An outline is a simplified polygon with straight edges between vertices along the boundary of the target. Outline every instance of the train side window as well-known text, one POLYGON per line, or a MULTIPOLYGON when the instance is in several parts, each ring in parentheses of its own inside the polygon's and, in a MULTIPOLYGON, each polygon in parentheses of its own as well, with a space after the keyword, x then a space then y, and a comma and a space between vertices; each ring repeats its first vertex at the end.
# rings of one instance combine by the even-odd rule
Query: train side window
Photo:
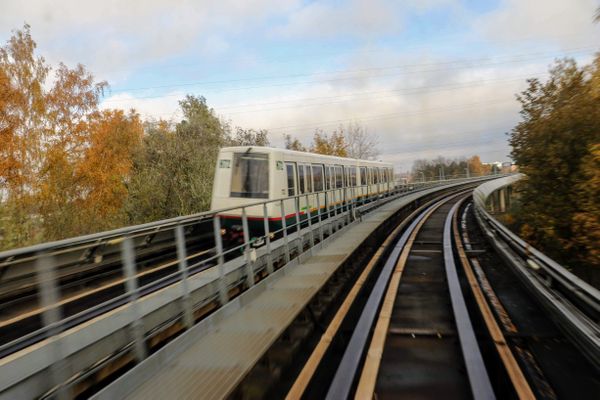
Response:
POLYGON ((305 187, 305 166, 301 164, 297 166, 298 170, 298 172, 299 194, 303 194, 306 192, 305 187))
POLYGON ((306 177, 306 181, 307 193, 312 193, 313 191, 313 177, 312 170, 310 165, 305 165, 306 177))
POLYGON ((366 167, 360 167, 359 171, 360 177, 360 185, 366 185, 367 183, 367 176, 366 167))
POLYGON ((331 188, 331 178, 330 167, 326 165, 324 167, 324 184, 325 190, 330 190, 331 188))
POLYGON ((323 191, 323 166, 321 165, 312 165, 312 169, 313 181, 314 191, 317 192, 323 191))
POLYGON ((336 188, 342 188, 343 186, 343 174, 342 167, 340 166, 336 166, 335 169, 335 176, 336 188))
POLYGON ((294 164, 290 163, 286 163, 287 180, 288 196, 294 196, 295 194, 295 177, 294 164))
POLYGON ((354 166, 350 167, 350 185, 354 187, 357 186, 357 179, 356 168, 357 167, 354 166))

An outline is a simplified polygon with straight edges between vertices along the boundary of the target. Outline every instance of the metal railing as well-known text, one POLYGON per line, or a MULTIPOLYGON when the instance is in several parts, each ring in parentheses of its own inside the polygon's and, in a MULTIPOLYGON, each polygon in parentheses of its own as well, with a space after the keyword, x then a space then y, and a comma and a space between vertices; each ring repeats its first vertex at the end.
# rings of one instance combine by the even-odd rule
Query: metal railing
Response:
MULTIPOLYGON (((57 384, 66 382, 61 361, 68 357, 55 343, 66 330, 127 304, 131 348, 138 362, 148 355, 147 341, 159 327, 141 325, 142 317, 148 310, 141 310, 138 305, 140 299, 167 287, 178 290, 179 312, 171 317, 182 321, 186 329, 194 324, 194 312, 202 305, 192 300, 192 278, 204 271, 215 271, 217 290, 214 298, 204 299, 204 303, 212 301, 222 305, 227 303, 232 289, 245 290, 281 266, 322 243, 340 229, 374 208, 401 195, 436 186, 462 182, 468 179, 453 179, 422 184, 390 185, 373 190, 367 186, 333 189, 217 210, 50 243, 0 253, 0 295, 5 294, 5 288, 28 287, 26 293, 31 304, 40 304, 36 309, 38 324, 31 328, 31 320, 23 319, 33 311, 12 316, 29 323, 29 330, 18 332, 20 326, 7 324, 7 320, 0 321, 0 331, 4 328, 14 336, 0 343, 0 358, 45 339, 53 348, 48 365, 57 384), (224 243, 222 235, 222 214, 239 214, 242 224, 241 241, 234 243, 224 243), (248 217, 256 218, 256 209, 262 209, 262 232, 252 238, 248 217), (278 206, 282 217, 280 228, 270 229, 268 206, 278 206), (77 281, 84 273, 92 275, 91 288, 86 288, 86 303, 77 281), (231 278, 226 267, 233 261, 241 263, 241 275, 231 278), (301 203, 310 204, 310 195, 316 201, 316 207, 302 210, 301 203), (257 251, 267 262, 255 263, 257 251), (289 221, 284 217, 293 214, 289 221)), ((19 377, 0 377, 0 392, 15 383, 19 377)), ((13 303, 23 296, 17 290, 13 303)))
POLYGON ((527 243, 492 216, 486 209, 486 201, 494 192, 512 184, 524 176, 520 174, 485 183, 477 188, 473 194, 477 221, 501 256, 511 265, 521 279, 538 298, 543 306, 553 314, 554 318, 596 367, 600 369, 600 292, 570 272, 561 265, 527 243))

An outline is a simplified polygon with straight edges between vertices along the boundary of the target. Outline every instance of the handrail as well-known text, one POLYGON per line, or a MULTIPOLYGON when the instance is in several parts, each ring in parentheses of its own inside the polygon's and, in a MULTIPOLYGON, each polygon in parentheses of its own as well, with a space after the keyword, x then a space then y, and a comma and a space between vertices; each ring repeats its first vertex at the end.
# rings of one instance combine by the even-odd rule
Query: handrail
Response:
MULTIPOLYGON (((139 234, 145 231, 157 230, 179 224, 193 223, 216 214, 238 209, 259 206, 264 204, 280 202, 282 200, 298 199, 303 197, 307 194, 302 194, 294 196, 284 197, 251 203, 245 204, 242 206, 234 206, 182 216, 119 228, 112 230, 100 232, 48 242, 8 250, 0 252, 0 261, 30 253, 46 252, 50 249, 55 248, 55 249, 95 242, 104 242, 120 236, 129 236, 135 234, 139 234)), ((484 176, 451 179, 401 184, 393 183, 394 188, 411 187, 428 187, 457 182, 463 180, 475 180, 483 178, 484 176)), ((343 190, 348 188, 336 188, 317 192, 313 192, 309 195, 323 194, 343 190)), ((361 185, 352 187, 356 190, 363 188, 367 188, 375 185, 361 185)))
POLYGON ((583 353, 600 369, 600 326, 598 325, 600 317, 600 291, 578 277, 540 251, 533 247, 497 220, 486 208, 487 198, 494 192, 522 179, 525 175, 519 174, 483 183, 475 190, 473 195, 476 215, 479 225, 490 239, 492 244, 525 282, 541 300, 543 305, 551 308, 557 316, 562 326, 566 328, 567 332, 582 347, 583 353))

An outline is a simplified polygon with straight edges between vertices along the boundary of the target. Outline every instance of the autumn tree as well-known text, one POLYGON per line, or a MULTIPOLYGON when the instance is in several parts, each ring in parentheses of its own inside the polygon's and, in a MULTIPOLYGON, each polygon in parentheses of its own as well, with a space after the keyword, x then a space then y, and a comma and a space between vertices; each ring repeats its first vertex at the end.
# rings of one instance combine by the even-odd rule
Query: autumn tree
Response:
POLYGON ((589 202, 598 202, 597 191, 594 187, 597 182, 596 146, 600 144, 600 94, 597 83, 600 78, 600 60, 598 56, 590 66, 581 68, 571 59, 560 60, 551 68, 549 79, 545 82, 530 78, 528 88, 519 95, 522 119, 509 135, 513 158, 528 178, 521 183, 522 206, 517 218, 521 223, 521 232, 526 239, 557 260, 568 265, 587 264, 600 265, 597 252, 592 251, 598 236, 597 231, 598 209, 589 202))
POLYGON ((290 150, 301 151, 305 152, 309 150, 296 138, 288 134, 284 134, 284 145, 286 149, 290 150))
POLYGON ((124 117, 122 113, 100 112, 98 107, 100 99, 106 86, 106 82, 95 82, 93 77, 81 64, 72 69, 61 63, 54 72, 43 58, 35 55, 36 45, 31 36, 29 26, 25 25, 22 30, 15 31, 5 46, 0 48, 0 133, 3 139, 0 146, 1 216, 0 247, 12 247, 88 233, 124 224, 125 220, 113 218, 124 201, 123 190, 127 165, 132 159, 126 155, 140 138, 139 120, 137 116, 124 117), (115 145, 128 144, 117 151, 115 145))
POLYGON ((311 152, 319 154, 330 155, 342 157, 348 157, 347 144, 346 140, 342 133, 334 131, 331 135, 327 135, 322 129, 317 129, 314 134, 313 139, 310 149, 311 152))
POLYGON ((413 163, 412 171, 413 181, 432 180, 436 180, 442 178, 447 179, 463 177, 467 174, 468 167, 470 176, 477 176, 486 174, 490 172, 491 168, 481 163, 479 156, 476 155, 468 159, 461 158, 449 159, 439 156, 435 159, 431 160, 419 159, 413 163))
POLYGON ((470 176, 480 176, 491 173, 491 169, 488 165, 483 165, 478 155, 475 155, 467 160, 467 168, 468 166, 470 176))
POLYGON ((341 125, 333 132, 343 136, 346 143, 346 151, 349 157, 358 159, 375 160, 379 154, 377 137, 369 132, 365 126, 355 122, 356 123, 350 123, 346 126, 341 125))
POLYGON ((3 140, 0 144, 0 151, 2 162, 1 178, 2 182, 2 247, 9 247, 22 244, 32 243, 40 234, 31 217, 36 204, 32 192, 37 183, 38 172, 42 163, 40 150, 43 138, 43 123, 45 111, 44 90, 43 86, 49 71, 44 59, 34 55, 36 45, 30 34, 29 26, 25 25, 22 30, 15 31, 5 46, 0 48, 0 76, 2 87, 0 94, 0 111, 3 140))
POLYGON ((124 225, 129 222, 124 208, 128 193, 126 182, 129 178, 133 164, 133 155, 140 145, 143 134, 142 123, 138 114, 132 110, 127 115, 121 110, 106 110, 99 114, 90 123, 89 147, 85 148, 83 159, 77 166, 75 173, 80 185, 87 194, 76 204, 82 209, 79 214, 83 231, 90 231, 84 227, 92 225, 96 230, 105 230, 124 225))
POLYGON ((578 209, 574 215, 573 220, 574 240, 579 248, 585 249, 581 255, 582 261, 590 265, 600 266, 600 154, 600 144, 595 144, 590 147, 589 154, 582 161, 581 167, 583 178, 575 188, 579 195, 578 209))
POLYGON ((367 128, 357 123, 351 123, 346 126, 340 125, 329 134, 322 129, 316 129, 313 138, 312 142, 308 149, 297 139, 288 134, 284 134, 284 145, 286 149, 301 151, 309 151, 315 153, 370 160, 374 160, 379 153, 377 146, 377 137, 368 132, 367 128))

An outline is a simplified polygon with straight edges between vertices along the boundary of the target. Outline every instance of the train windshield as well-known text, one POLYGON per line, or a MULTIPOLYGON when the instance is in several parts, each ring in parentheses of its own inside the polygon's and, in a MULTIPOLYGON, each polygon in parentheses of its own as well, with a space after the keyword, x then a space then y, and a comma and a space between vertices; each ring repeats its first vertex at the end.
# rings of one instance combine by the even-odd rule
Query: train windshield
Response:
POLYGON ((256 153, 235 153, 233 161, 231 189, 231 197, 254 198, 268 198, 269 194, 269 179, 268 154, 256 153))

